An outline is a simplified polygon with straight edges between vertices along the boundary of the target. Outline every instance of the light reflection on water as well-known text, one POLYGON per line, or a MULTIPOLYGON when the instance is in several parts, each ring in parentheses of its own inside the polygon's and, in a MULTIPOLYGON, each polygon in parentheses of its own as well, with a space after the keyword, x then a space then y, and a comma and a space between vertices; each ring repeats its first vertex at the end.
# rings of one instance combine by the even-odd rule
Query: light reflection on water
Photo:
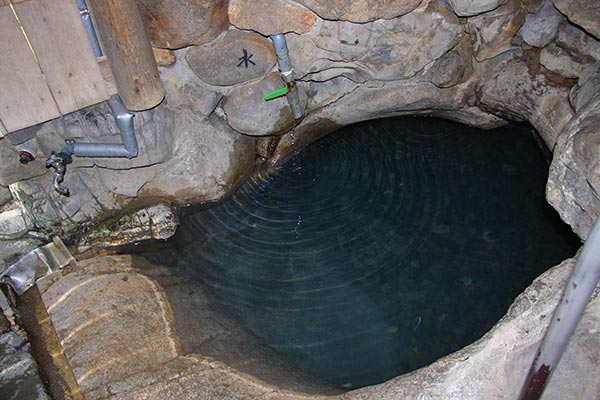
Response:
POLYGON ((161 252, 146 255, 151 261, 169 264, 171 273, 202 282, 213 294, 213 303, 298 367, 344 390, 377 383, 427 364, 480 338, 506 311, 511 302, 537 275, 575 253, 579 244, 543 199, 548 167, 527 128, 513 125, 491 131, 483 131, 439 119, 397 118, 362 123, 345 128, 314 143, 265 180, 256 178, 243 185, 228 201, 185 218, 177 234, 161 252))

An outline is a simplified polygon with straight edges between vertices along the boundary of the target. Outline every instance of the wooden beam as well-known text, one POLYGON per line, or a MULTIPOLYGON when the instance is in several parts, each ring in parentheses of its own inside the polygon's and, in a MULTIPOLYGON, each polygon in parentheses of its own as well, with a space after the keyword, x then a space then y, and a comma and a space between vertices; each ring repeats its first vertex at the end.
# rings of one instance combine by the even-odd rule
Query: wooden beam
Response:
POLYGON ((151 108, 159 104, 164 97, 165 93, 158 71, 148 36, 145 30, 138 6, 135 0, 96 0, 89 3, 104 50, 113 74, 116 87, 123 102, 129 110, 142 110, 151 108))
POLYGON ((79 11, 74 1, 68 0, 35 0, 13 5, 33 47, 48 85, 61 113, 66 114, 103 101, 109 98, 101 73, 80 16, 79 11))
POLYGON ((58 117, 60 113, 50 91, 13 14, 10 7, 0 7, 0 31, 1 35, 0 46, 0 104, 0 118, 8 132, 17 130, 58 117))

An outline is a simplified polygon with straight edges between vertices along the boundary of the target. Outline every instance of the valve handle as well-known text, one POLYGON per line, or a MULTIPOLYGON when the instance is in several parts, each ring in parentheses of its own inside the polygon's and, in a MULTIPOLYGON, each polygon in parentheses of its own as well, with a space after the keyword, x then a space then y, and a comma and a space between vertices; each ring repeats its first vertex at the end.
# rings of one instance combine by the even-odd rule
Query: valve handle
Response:
POLYGON ((288 86, 287 85, 284 87, 276 90, 264 96, 264 101, 269 101, 279 97, 284 96, 289 92, 288 86))

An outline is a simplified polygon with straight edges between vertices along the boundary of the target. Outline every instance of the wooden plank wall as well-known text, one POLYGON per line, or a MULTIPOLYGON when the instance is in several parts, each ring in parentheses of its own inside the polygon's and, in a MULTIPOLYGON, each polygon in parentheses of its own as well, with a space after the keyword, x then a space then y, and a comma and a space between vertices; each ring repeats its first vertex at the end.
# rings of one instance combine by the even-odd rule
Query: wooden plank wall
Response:
POLYGON ((9 7, 0 7, 0 30, 1 34, 0 47, 0 88, 0 118, 8 131, 20 129, 36 123, 58 117, 60 113, 57 106, 53 100, 49 89, 27 43, 24 39, 22 32, 9 7))
POLYGON ((13 1, 7 0, 0 0, 0 7, 4 6, 8 6, 12 3, 13 5, 19 3, 27 1, 31 1, 29 0, 11 0, 13 1))
MULTIPOLYGON (((8 131, 13 131, 43 122, 108 99, 109 95, 75 3, 71 0, 32 0, 19 2, 12 0, 13 6, 39 61, 39 65, 33 55, 10 7, 0 7, 0 67, 0 119, 8 131)), ((0 0, 1 4, 6 4, 9 0, 0 0)))

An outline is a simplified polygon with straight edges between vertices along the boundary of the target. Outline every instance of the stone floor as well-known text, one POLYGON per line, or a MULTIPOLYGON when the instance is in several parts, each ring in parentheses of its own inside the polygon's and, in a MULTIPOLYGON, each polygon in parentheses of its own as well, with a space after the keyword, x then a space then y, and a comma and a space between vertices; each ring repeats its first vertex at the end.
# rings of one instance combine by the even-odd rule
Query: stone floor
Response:
MULTIPOLYGON (((424 368, 381 384, 333 396, 320 396, 282 390, 236 370, 218 361, 196 354, 185 354, 175 332, 173 314, 164 289, 157 282, 132 266, 132 257, 125 255, 89 259, 43 278, 37 283, 42 300, 79 388, 87 399, 301 399, 336 398, 341 400, 360 399, 512 399, 516 397, 537 346, 574 262, 569 260, 543 274, 516 300, 505 317, 479 341, 424 368)), ((542 399, 600 399, 600 382, 597 378, 600 367, 600 300, 596 293, 542 399)))

